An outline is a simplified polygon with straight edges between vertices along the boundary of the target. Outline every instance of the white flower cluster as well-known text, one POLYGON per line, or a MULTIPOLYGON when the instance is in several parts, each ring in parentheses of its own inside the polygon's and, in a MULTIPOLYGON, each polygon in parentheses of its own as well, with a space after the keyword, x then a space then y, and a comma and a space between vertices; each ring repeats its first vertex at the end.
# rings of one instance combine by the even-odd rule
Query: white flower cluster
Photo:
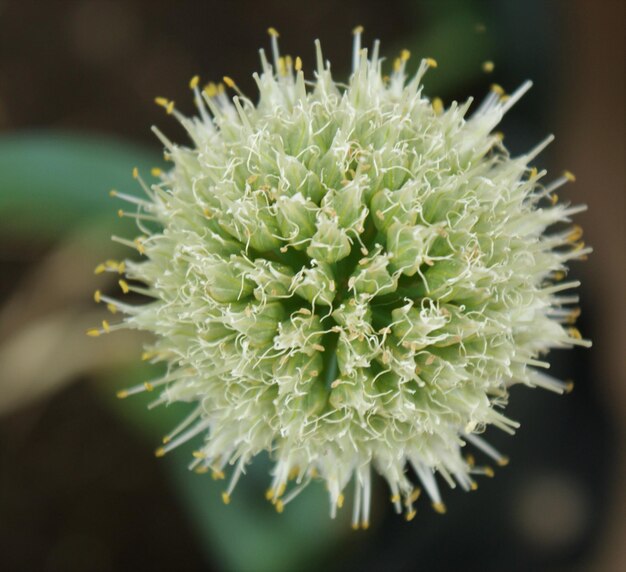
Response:
POLYGON ((545 173, 528 166, 551 138, 523 156, 511 158, 493 128, 530 86, 529 81, 508 97, 496 86, 468 117, 472 101, 447 107, 422 95, 421 78, 435 60, 423 59, 414 75, 407 75, 408 52, 404 51, 385 77, 377 41, 370 55, 361 46, 361 29, 354 30, 353 72, 347 85, 334 82, 318 42, 315 77, 306 81, 300 58, 280 57, 275 29, 271 29, 273 64, 261 50, 262 73, 253 75, 261 95, 256 105, 228 78, 199 90, 197 77, 191 82, 199 117, 185 118, 169 100, 157 99, 187 129, 194 146, 177 146, 156 130, 174 167, 151 186, 142 183, 147 199, 113 193, 135 205, 137 211, 119 213, 135 217, 143 235, 133 241, 119 240, 141 251, 143 261, 107 262, 98 269, 125 272, 121 290, 151 297, 150 304, 133 305, 96 293, 96 298, 125 313, 125 322, 92 330, 92 336, 119 328, 136 328, 156 335, 144 358, 168 364, 165 376, 121 393, 160 390, 157 403, 196 402, 195 411, 165 439, 158 456, 201 434, 204 439, 190 468, 222 478, 228 467, 232 477, 223 497, 227 503, 242 473, 257 454, 266 450, 275 462, 268 497, 279 512, 313 480, 322 479, 328 488, 332 516, 343 505, 345 489, 353 482, 353 527, 369 525, 372 468, 387 480, 396 510, 412 520, 421 484, 438 512, 444 511, 436 474, 452 486, 475 489, 474 475, 493 473, 464 453, 468 442, 502 465, 507 461, 479 435, 489 424, 511 433, 519 425, 502 414, 510 386, 517 383, 563 392, 569 385, 547 375, 542 357, 548 349, 590 344, 574 328, 576 296, 564 293, 578 284, 564 281, 567 262, 586 255, 579 227, 563 224, 550 234, 544 232, 584 208, 558 203, 554 191, 574 176, 568 173, 548 184, 541 183, 545 173))

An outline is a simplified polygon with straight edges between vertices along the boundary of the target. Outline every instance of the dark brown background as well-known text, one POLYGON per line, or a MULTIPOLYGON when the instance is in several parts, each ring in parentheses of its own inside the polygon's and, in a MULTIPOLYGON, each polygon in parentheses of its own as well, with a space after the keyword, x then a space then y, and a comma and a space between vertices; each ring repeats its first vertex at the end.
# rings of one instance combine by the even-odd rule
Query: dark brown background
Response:
MULTIPOLYGON (((555 357, 557 371, 576 377, 577 389, 569 398, 520 394, 512 410, 524 425, 515 442, 501 441, 515 460, 500 488, 482 491, 480 509, 468 504, 462 518, 450 519, 428 546, 419 543, 420 527, 412 530, 385 517, 375 536, 353 540, 326 566, 332 570, 391 569, 396 570, 465 568, 487 570, 619 570, 626 561, 626 492, 626 424, 624 221, 624 3, 618 0, 509 1, 468 2, 487 26, 488 39, 481 45, 497 65, 492 79, 476 73, 447 77, 444 69, 466 55, 457 37, 448 37, 447 63, 438 57, 444 79, 432 83, 445 100, 482 94, 493 79, 511 88, 530 75, 537 85, 504 122, 507 141, 515 151, 526 148, 550 131, 558 136, 543 160, 554 173, 569 168, 577 174, 577 183, 564 191, 570 200, 589 204, 589 211, 577 218, 595 251, 587 263, 573 270, 584 282, 582 332, 594 340, 594 349, 555 357), (509 496, 516 507, 503 519, 509 496), (582 522, 568 537, 568 523, 582 522)), ((404 1, 233 2, 223 1, 6 0, 0 3, 0 129, 4 135, 27 130, 67 130, 111 135, 153 147, 157 158, 160 150, 148 128, 157 122, 173 139, 185 137, 152 102, 155 95, 171 97, 185 111, 192 111, 187 82, 197 72, 207 81, 228 74, 248 93, 255 93, 250 73, 257 68, 257 48, 267 44, 266 27, 278 27, 283 48, 302 56, 305 65, 313 59, 312 38, 319 37, 337 75, 347 72, 352 26, 363 23, 368 41, 377 36, 389 55, 429 34, 434 21, 453 15, 459 3, 404 1)), ((0 417, 0 570, 159 570, 223 568, 202 545, 175 499, 147 443, 102 404, 90 375, 73 372, 59 391, 0 417)), ((58 244, 32 234, 32 239, 16 242, 0 228, 1 293, 7 304, 58 244)))

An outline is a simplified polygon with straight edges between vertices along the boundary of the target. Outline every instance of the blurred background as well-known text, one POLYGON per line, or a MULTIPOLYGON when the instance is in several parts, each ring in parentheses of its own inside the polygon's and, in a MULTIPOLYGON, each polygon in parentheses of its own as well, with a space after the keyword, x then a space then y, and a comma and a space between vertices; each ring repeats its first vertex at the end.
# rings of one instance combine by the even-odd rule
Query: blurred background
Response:
POLYGON ((0 4, 0 414, 0 570, 85 571, 133 570, 298 571, 527 570, 626 570, 626 424, 624 210, 624 4, 621 0, 387 1, 284 1, 2 0, 0 4), (251 75, 258 67, 258 47, 268 46, 267 26, 280 30, 282 51, 302 56, 305 70, 313 65, 313 39, 319 37, 337 78, 347 77, 351 54, 351 28, 364 24, 366 45, 378 37, 389 60, 405 47, 418 59, 430 55, 440 63, 426 78, 426 93, 449 101, 483 96, 494 81, 510 91, 529 77, 536 85, 504 120, 505 141, 514 154, 526 150, 550 132, 558 137, 537 163, 555 174, 570 168, 578 179, 562 191, 562 200, 589 204, 589 211, 577 217, 595 251, 586 264, 574 263, 572 274, 583 281, 581 331, 595 342, 592 349, 552 353, 556 377, 576 380, 575 392, 563 398, 540 390, 514 389, 508 413, 523 425, 514 439, 491 431, 489 438, 513 460, 472 494, 446 490, 448 514, 440 517, 422 502, 412 524, 394 515, 381 482, 374 493, 373 524, 368 532, 352 532, 344 516, 329 522, 325 491, 314 485, 280 516, 263 500, 268 460, 260 459, 238 487, 230 506, 220 504, 221 483, 185 470, 191 446, 159 460, 151 452, 184 411, 177 406, 147 413, 145 399, 115 400, 115 390, 147 379, 152 373, 139 362, 141 339, 123 333, 90 340, 83 332, 104 318, 90 297, 95 288, 107 289, 107 281, 92 271, 101 260, 127 256, 108 237, 133 233, 116 215, 118 205, 107 197, 110 188, 136 192, 130 171, 137 165, 144 173, 161 164, 161 147, 148 129, 155 123, 174 141, 187 141, 180 127, 152 103, 155 96, 172 97, 183 112, 193 112, 188 80, 197 73, 208 82, 229 74, 248 95, 256 93, 251 75), (496 64, 490 75, 480 67, 488 59, 496 64))

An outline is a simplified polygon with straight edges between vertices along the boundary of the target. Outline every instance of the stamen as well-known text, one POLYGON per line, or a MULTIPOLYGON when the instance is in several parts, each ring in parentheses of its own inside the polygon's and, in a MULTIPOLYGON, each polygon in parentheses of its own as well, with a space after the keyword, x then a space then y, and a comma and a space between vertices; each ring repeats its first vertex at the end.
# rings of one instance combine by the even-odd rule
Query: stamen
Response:
MULTIPOLYGON (((205 419, 201 419, 198 423, 180 435, 155 451, 155 455, 159 457, 163 456, 174 449, 183 444, 207 429, 210 425, 209 421, 205 419)), ((132 390, 141 387, 145 391, 143 384, 140 386, 136 386, 128 391, 130 396, 132 390)), ((136 392, 142 391, 140 390, 136 392)))
POLYGON ((361 50, 361 37, 364 30, 363 26, 358 25, 353 30, 354 39, 353 40, 352 70, 352 73, 355 74, 359 66, 359 61, 361 50))
POLYGON ((194 422, 202 413, 202 407, 198 407, 193 411, 178 425, 169 433, 163 437, 163 445, 168 443, 181 432, 194 422))
POLYGON ((354 499, 353 503, 352 526, 353 530, 358 530, 359 528, 361 509, 362 496, 361 491, 361 483, 359 478, 356 475, 354 478, 355 487, 354 485, 354 499))
POLYGON ((480 437, 474 434, 467 433, 463 435, 465 439, 495 461, 500 466, 506 466, 509 462, 508 458, 500 453, 492 446, 480 437))
POLYGON ((440 97, 437 97, 433 98, 432 103, 433 110, 436 115, 440 115, 443 113, 444 107, 443 102, 440 97))
POLYGON ((277 73, 279 68, 279 60, 280 56, 278 44, 278 40, 279 34, 275 28, 269 27, 267 31, 271 38, 271 47, 272 51, 274 68, 274 72, 277 73))

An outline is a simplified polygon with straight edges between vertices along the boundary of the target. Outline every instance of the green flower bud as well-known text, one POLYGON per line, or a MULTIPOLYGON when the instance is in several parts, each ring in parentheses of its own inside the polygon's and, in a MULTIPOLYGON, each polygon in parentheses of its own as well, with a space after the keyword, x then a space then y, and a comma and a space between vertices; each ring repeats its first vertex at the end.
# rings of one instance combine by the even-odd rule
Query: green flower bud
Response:
POLYGON ((397 279, 390 274, 387 268, 389 263, 389 259, 388 255, 375 254, 377 255, 366 258, 360 260, 356 269, 348 281, 348 287, 355 292, 359 294, 369 294, 373 296, 378 296, 390 293, 395 291, 397 287, 397 279))
POLYGON ((317 227, 317 231, 313 236, 310 243, 305 252, 313 259, 331 264, 339 261, 347 257, 351 251, 351 244, 345 229, 340 226, 337 218, 331 218, 323 214, 318 217, 317 227))
POLYGON ((374 215, 372 219, 377 229, 385 233, 394 222, 403 223, 410 225, 414 225, 417 220, 417 209, 414 204, 415 202, 414 190, 409 185, 399 190, 395 191, 386 188, 379 191, 371 198, 371 211, 374 215))
POLYGON ((261 347, 272 343, 277 333, 279 323, 286 317, 284 307, 278 302, 271 302, 266 304, 232 304, 224 316, 226 324, 238 332, 244 335, 251 345, 255 347, 261 347))
POLYGON ((315 261, 313 268, 303 268, 294 279, 293 284, 293 292, 313 304, 320 304, 326 306, 332 306, 336 293, 336 285, 331 267, 327 263, 315 261))
POLYGON ((387 230, 387 246, 388 250, 391 255, 390 262, 391 270, 398 271, 407 276, 413 276, 423 264, 428 263, 433 264, 427 255, 431 244, 437 236, 436 231, 423 225, 411 226, 403 224, 395 221, 387 230))
POLYGON ((207 285, 207 292, 215 301, 224 303, 233 302, 244 299, 251 294, 254 288, 254 283, 246 278, 244 273, 238 266, 236 256, 232 255, 228 261, 220 261, 211 265, 207 285))
POLYGON ((308 245, 311 238, 316 232, 316 219, 317 207, 312 201, 305 199, 299 192, 293 196, 289 197, 285 196, 279 198, 276 204, 276 219, 282 236, 289 241, 290 245, 299 250, 304 250, 308 245))

